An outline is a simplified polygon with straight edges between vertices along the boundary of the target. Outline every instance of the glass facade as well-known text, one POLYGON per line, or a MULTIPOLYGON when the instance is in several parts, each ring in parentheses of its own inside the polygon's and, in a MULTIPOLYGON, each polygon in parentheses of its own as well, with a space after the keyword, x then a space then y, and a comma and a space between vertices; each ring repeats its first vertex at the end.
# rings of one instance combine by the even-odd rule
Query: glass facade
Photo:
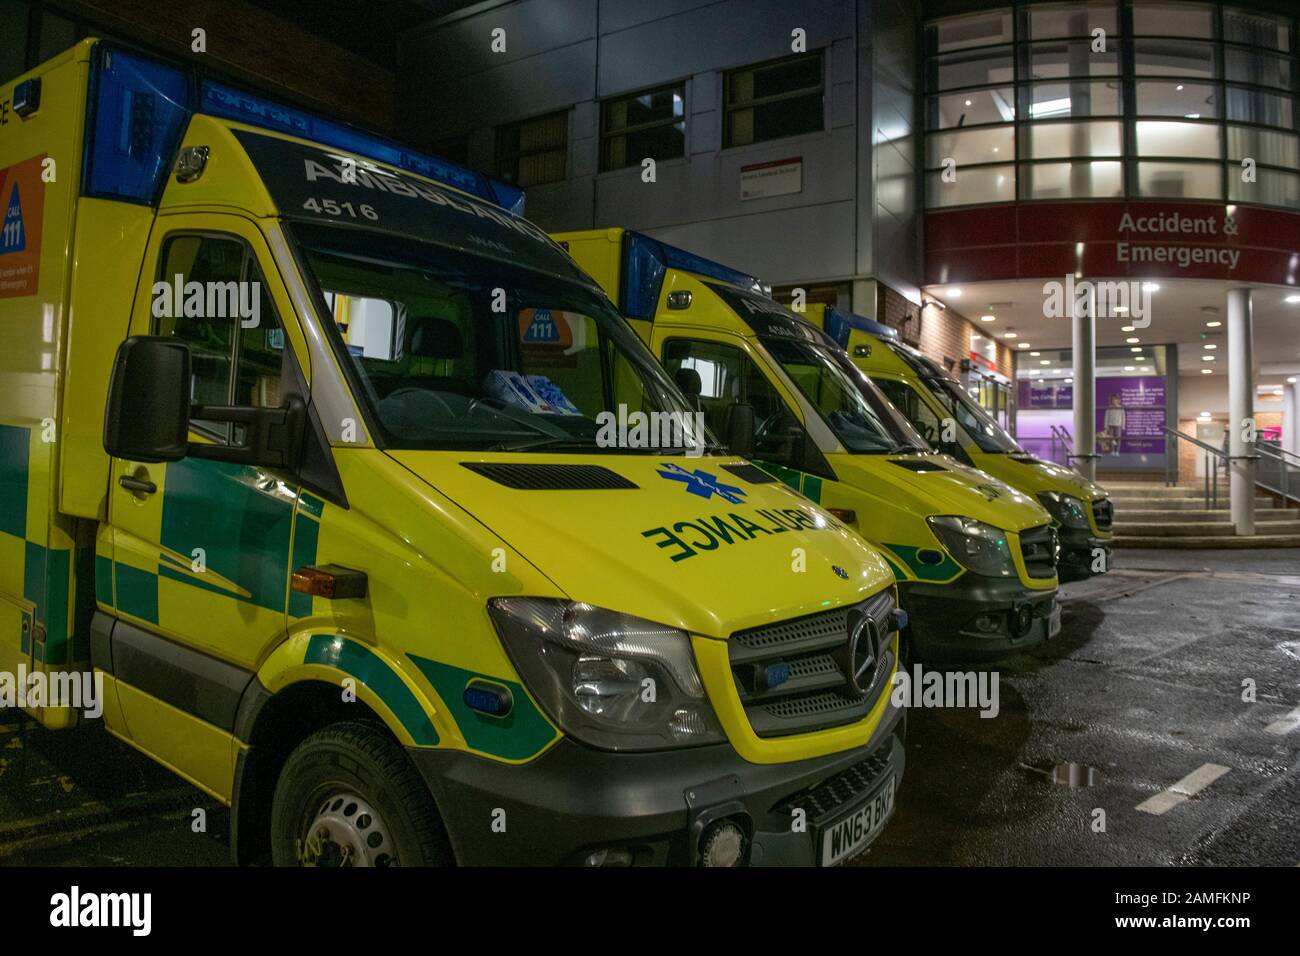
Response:
POLYGON ((1033 3, 939 19, 925 24, 925 192, 927 208, 1009 201, 1111 198, 1205 199, 1300 209, 1300 138, 1297 134, 1297 92, 1300 88, 1296 19, 1223 4, 1150 0, 1083 0, 1070 3, 1033 3))

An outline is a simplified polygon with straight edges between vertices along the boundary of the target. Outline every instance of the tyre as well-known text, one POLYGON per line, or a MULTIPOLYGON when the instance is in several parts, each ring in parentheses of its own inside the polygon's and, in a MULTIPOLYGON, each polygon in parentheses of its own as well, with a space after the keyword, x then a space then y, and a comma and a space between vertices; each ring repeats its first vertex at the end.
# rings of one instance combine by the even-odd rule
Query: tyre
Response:
POLYGON ((413 866, 448 865, 455 861, 431 795, 400 746, 379 729, 361 722, 343 722, 326 727, 307 738, 291 753, 282 770, 274 793, 271 818, 272 859, 276 866, 413 866))

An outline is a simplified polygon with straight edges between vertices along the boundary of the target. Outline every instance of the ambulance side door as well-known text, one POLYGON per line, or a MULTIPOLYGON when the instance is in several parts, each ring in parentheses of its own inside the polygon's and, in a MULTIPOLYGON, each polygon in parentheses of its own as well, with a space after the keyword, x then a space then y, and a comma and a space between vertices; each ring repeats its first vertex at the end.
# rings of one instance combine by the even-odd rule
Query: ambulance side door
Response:
MULTIPOLYGON (((291 477, 276 470, 190 456, 169 465, 113 459, 108 514, 113 534, 113 597, 118 619, 113 635, 111 659, 127 733, 138 745, 210 790, 219 792, 229 768, 222 766, 222 747, 228 755, 236 705, 266 649, 284 638, 297 486, 291 477)), ((188 345, 191 356, 191 402, 197 405, 279 407, 295 372, 291 350, 306 354, 293 314, 275 303, 287 301, 262 237, 252 222, 235 215, 184 214, 160 216, 151 239, 131 319, 130 334, 169 336, 188 345), (240 298, 229 298, 233 282, 240 298)), ((240 424, 191 420, 190 442, 241 444, 240 424)))

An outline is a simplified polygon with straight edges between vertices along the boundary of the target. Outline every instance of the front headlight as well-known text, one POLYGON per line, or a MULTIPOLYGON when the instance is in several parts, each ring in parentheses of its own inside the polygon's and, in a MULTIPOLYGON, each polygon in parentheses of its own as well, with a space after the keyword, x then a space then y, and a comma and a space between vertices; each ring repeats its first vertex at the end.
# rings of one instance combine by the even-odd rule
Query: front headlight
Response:
POLYGON ((1008 540, 1004 531, 971 518, 958 516, 934 516, 926 519, 939 540, 958 562, 971 571, 991 577, 1014 577, 1016 573, 1008 540))
POLYGON ((1089 528, 1089 519, 1084 502, 1079 498, 1052 491, 1039 493, 1038 499, 1053 517, 1065 527, 1076 528, 1089 528))
POLYGON ((502 597, 489 600, 488 611, 514 666, 550 718, 566 733, 591 746, 613 750, 649 750, 720 742, 726 739, 702 686, 688 635, 680 630, 587 604, 563 600, 523 597, 502 597))

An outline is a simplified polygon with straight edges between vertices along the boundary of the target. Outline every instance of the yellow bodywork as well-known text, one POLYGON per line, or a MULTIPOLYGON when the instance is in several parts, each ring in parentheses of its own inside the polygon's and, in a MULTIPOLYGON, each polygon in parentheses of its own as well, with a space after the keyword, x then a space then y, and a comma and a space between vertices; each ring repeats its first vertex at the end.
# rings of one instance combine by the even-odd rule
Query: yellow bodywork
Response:
MULTIPOLYGON (((309 387, 343 371, 332 354, 314 348, 320 321, 269 194, 233 132, 242 125, 197 113, 189 122, 181 144, 210 150, 203 176, 186 184, 171 175, 157 206, 78 196, 87 77, 96 41, 89 40, 39 68, 43 100, 38 114, 0 130, 0 170, 40 156, 57 161, 58 177, 45 184, 38 288, 0 298, 7 345, 0 359, 0 485, 0 670, 91 667, 89 621, 94 612, 186 653, 182 659, 220 674, 246 674, 273 696, 310 681, 353 694, 406 746, 462 750, 508 764, 534 760, 563 736, 524 688, 487 616, 488 598, 512 595, 567 598, 633 614, 689 632, 710 698, 735 750, 754 764, 793 761, 862 746, 880 722, 886 699, 861 721, 814 733, 759 740, 746 722, 727 663, 726 638, 738 629, 853 604, 892 586, 894 576, 879 555, 827 513, 780 483, 753 485, 740 506, 702 501, 656 475, 657 457, 383 451, 367 438, 330 444, 347 504, 330 503, 271 469, 114 461, 102 447, 106 392, 116 350, 126 336, 153 334, 152 289, 163 244, 174 234, 220 234, 243 242, 260 268, 266 292, 309 387), (488 482, 461 466, 465 460, 526 460, 531 463, 596 463, 630 478, 639 489, 611 497, 562 491, 516 491, 488 482), (334 564, 366 573, 366 597, 331 600, 290 590, 294 569, 334 564), (739 512, 762 531, 726 547, 690 547, 695 520, 714 513, 739 512), (477 677, 510 687, 517 709, 506 722, 475 713, 461 700, 465 685, 477 677), (122 479, 153 482, 157 493, 142 497, 120 484, 122 479), (808 522, 792 527, 774 517, 794 510, 808 522)), ((232 800, 235 768, 247 741, 228 727, 168 703, 104 667, 104 718, 109 730, 223 802, 232 800)), ((48 727, 70 726, 78 716, 74 708, 31 710, 48 727)), ((707 457, 688 464, 714 473, 740 459, 707 457)))

